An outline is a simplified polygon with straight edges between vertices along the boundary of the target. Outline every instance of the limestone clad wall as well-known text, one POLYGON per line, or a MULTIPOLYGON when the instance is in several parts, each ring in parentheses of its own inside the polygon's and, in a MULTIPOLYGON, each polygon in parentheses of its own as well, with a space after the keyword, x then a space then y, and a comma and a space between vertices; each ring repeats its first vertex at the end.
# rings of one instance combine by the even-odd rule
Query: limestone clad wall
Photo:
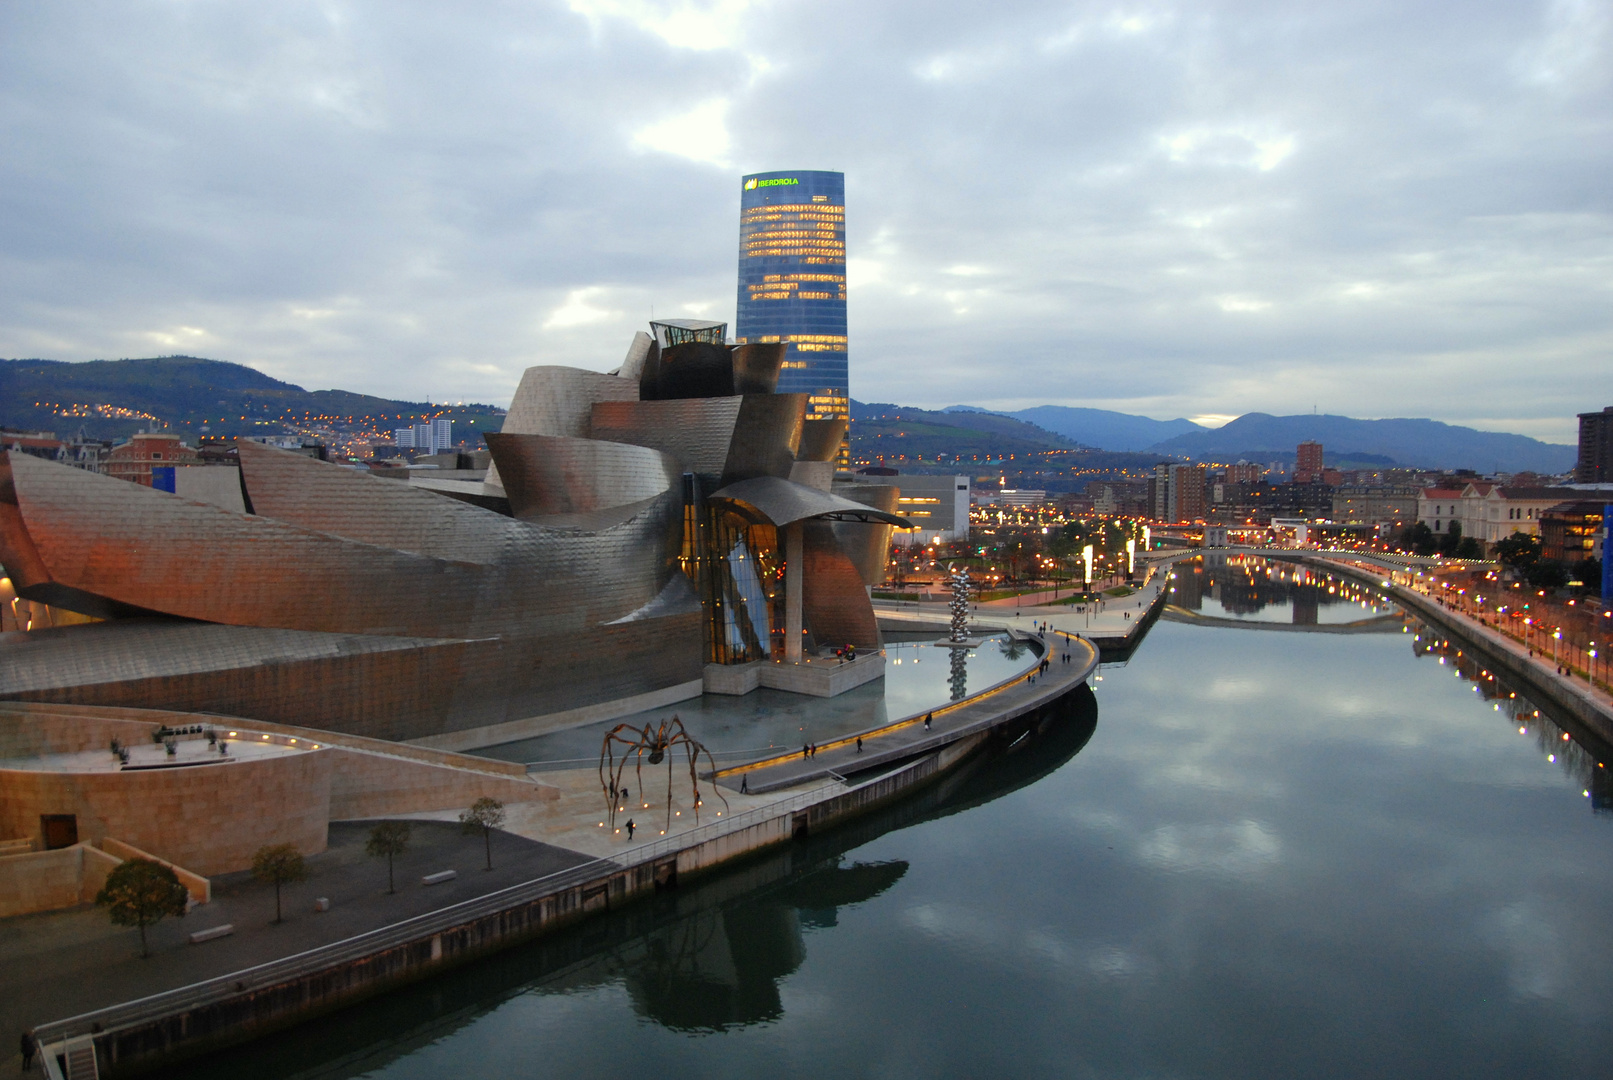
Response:
POLYGON ((330 802, 330 817, 335 820, 373 818, 430 810, 463 809, 485 795, 505 803, 558 799, 558 789, 519 777, 503 776, 336 748, 330 802))
POLYGON ((72 907, 82 903, 91 903, 104 885, 107 875, 122 860, 81 842, 68 848, 0 858, 0 917, 72 907))
POLYGON ((0 836, 41 836, 41 814, 75 814, 80 841, 98 842, 110 835, 204 876, 249 868, 253 852, 267 844, 294 843, 304 854, 322 851, 326 846, 333 752, 327 749, 251 760, 169 769, 83 773, 48 772, 17 768, 0 770, 0 836))

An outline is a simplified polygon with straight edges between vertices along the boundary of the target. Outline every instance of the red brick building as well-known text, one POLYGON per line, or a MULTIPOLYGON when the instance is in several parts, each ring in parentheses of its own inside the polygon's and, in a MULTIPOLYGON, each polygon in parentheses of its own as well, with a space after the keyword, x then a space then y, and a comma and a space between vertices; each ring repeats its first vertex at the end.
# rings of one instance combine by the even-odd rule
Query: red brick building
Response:
POLYGON ((199 464, 201 460, 196 451, 183 443, 178 436, 166 433, 141 433, 134 436, 129 442, 113 448, 107 460, 106 471, 110 476, 131 481, 146 486, 152 486, 152 467, 157 466, 186 465, 199 464))

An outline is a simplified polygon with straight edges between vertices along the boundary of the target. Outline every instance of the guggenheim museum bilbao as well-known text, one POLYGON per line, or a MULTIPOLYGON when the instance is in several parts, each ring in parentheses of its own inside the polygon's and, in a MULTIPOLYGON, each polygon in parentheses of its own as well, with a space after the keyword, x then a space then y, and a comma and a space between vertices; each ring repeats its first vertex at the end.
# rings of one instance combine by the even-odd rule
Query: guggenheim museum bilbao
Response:
POLYGON ((743 693, 759 685, 826 695, 882 674, 881 639, 866 587, 880 578, 892 529, 909 525, 894 512, 899 489, 835 478, 846 420, 808 417, 808 394, 777 392, 785 344, 726 344, 723 324, 666 320, 636 335, 623 364, 610 374, 556 366, 527 369, 500 434, 487 436, 494 464, 481 482, 401 483, 244 440, 239 445, 242 512, 17 453, 0 453, 0 560, 20 597, 101 620, 33 632, 4 644, 0 700, 197 710, 457 749, 658 707, 708 691, 743 693), (865 653, 849 666, 825 654, 848 644, 865 653))

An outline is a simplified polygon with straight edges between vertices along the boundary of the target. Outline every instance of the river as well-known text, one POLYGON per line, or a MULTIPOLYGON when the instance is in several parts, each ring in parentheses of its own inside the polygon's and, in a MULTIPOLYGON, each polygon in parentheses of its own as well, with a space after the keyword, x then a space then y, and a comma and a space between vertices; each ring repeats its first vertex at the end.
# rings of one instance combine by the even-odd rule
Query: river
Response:
POLYGON ((1295 598, 1291 567, 1183 565, 1179 581, 1214 624, 1161 621, 1123 667, 1110 665, 1049 730, 979 759, 943 784, 875 816, 552 937, 196 1066, 188 1075, 247 1077, 982 1077, 1593 1077, 1613 1071, 1613 820, 1602 748, 1488 677, 1472 659, 1360 587, 1300 598, 1299 623, 1340 624, 1322 610, 1336 603, 1373 622, 1358 633, 1289 632, 1228 622, 1279 623, 1295 598))

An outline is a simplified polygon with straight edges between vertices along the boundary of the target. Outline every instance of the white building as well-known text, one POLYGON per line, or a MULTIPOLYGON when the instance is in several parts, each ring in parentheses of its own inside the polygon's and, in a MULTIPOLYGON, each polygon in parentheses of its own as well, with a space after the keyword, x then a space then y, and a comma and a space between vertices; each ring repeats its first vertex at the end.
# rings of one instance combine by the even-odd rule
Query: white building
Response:
POLYGON ((1418 497, 1418 520, 1428 525, 1433 533, 1447 535, 1453 522, 1460 526, 1460 535, 1474 538, 1487 546, 1517 533, 1539 535, 1539 516, 1552 506, 1572 498, 1575 493, 1569 488, 1507 486, 1485 481, 1468 482, 1461 490, 1449 488, 1423 488, 1418 497))
POLYGON ((967 539, 969 534, 970 477, 945 475, 883 475, 860 474, 855 477, 857 482, 900 487, 896 512, 914 523, 914 530, 895 532, 893 541, 902 546, 927 546, 932 540, 949 541, 967 539))

